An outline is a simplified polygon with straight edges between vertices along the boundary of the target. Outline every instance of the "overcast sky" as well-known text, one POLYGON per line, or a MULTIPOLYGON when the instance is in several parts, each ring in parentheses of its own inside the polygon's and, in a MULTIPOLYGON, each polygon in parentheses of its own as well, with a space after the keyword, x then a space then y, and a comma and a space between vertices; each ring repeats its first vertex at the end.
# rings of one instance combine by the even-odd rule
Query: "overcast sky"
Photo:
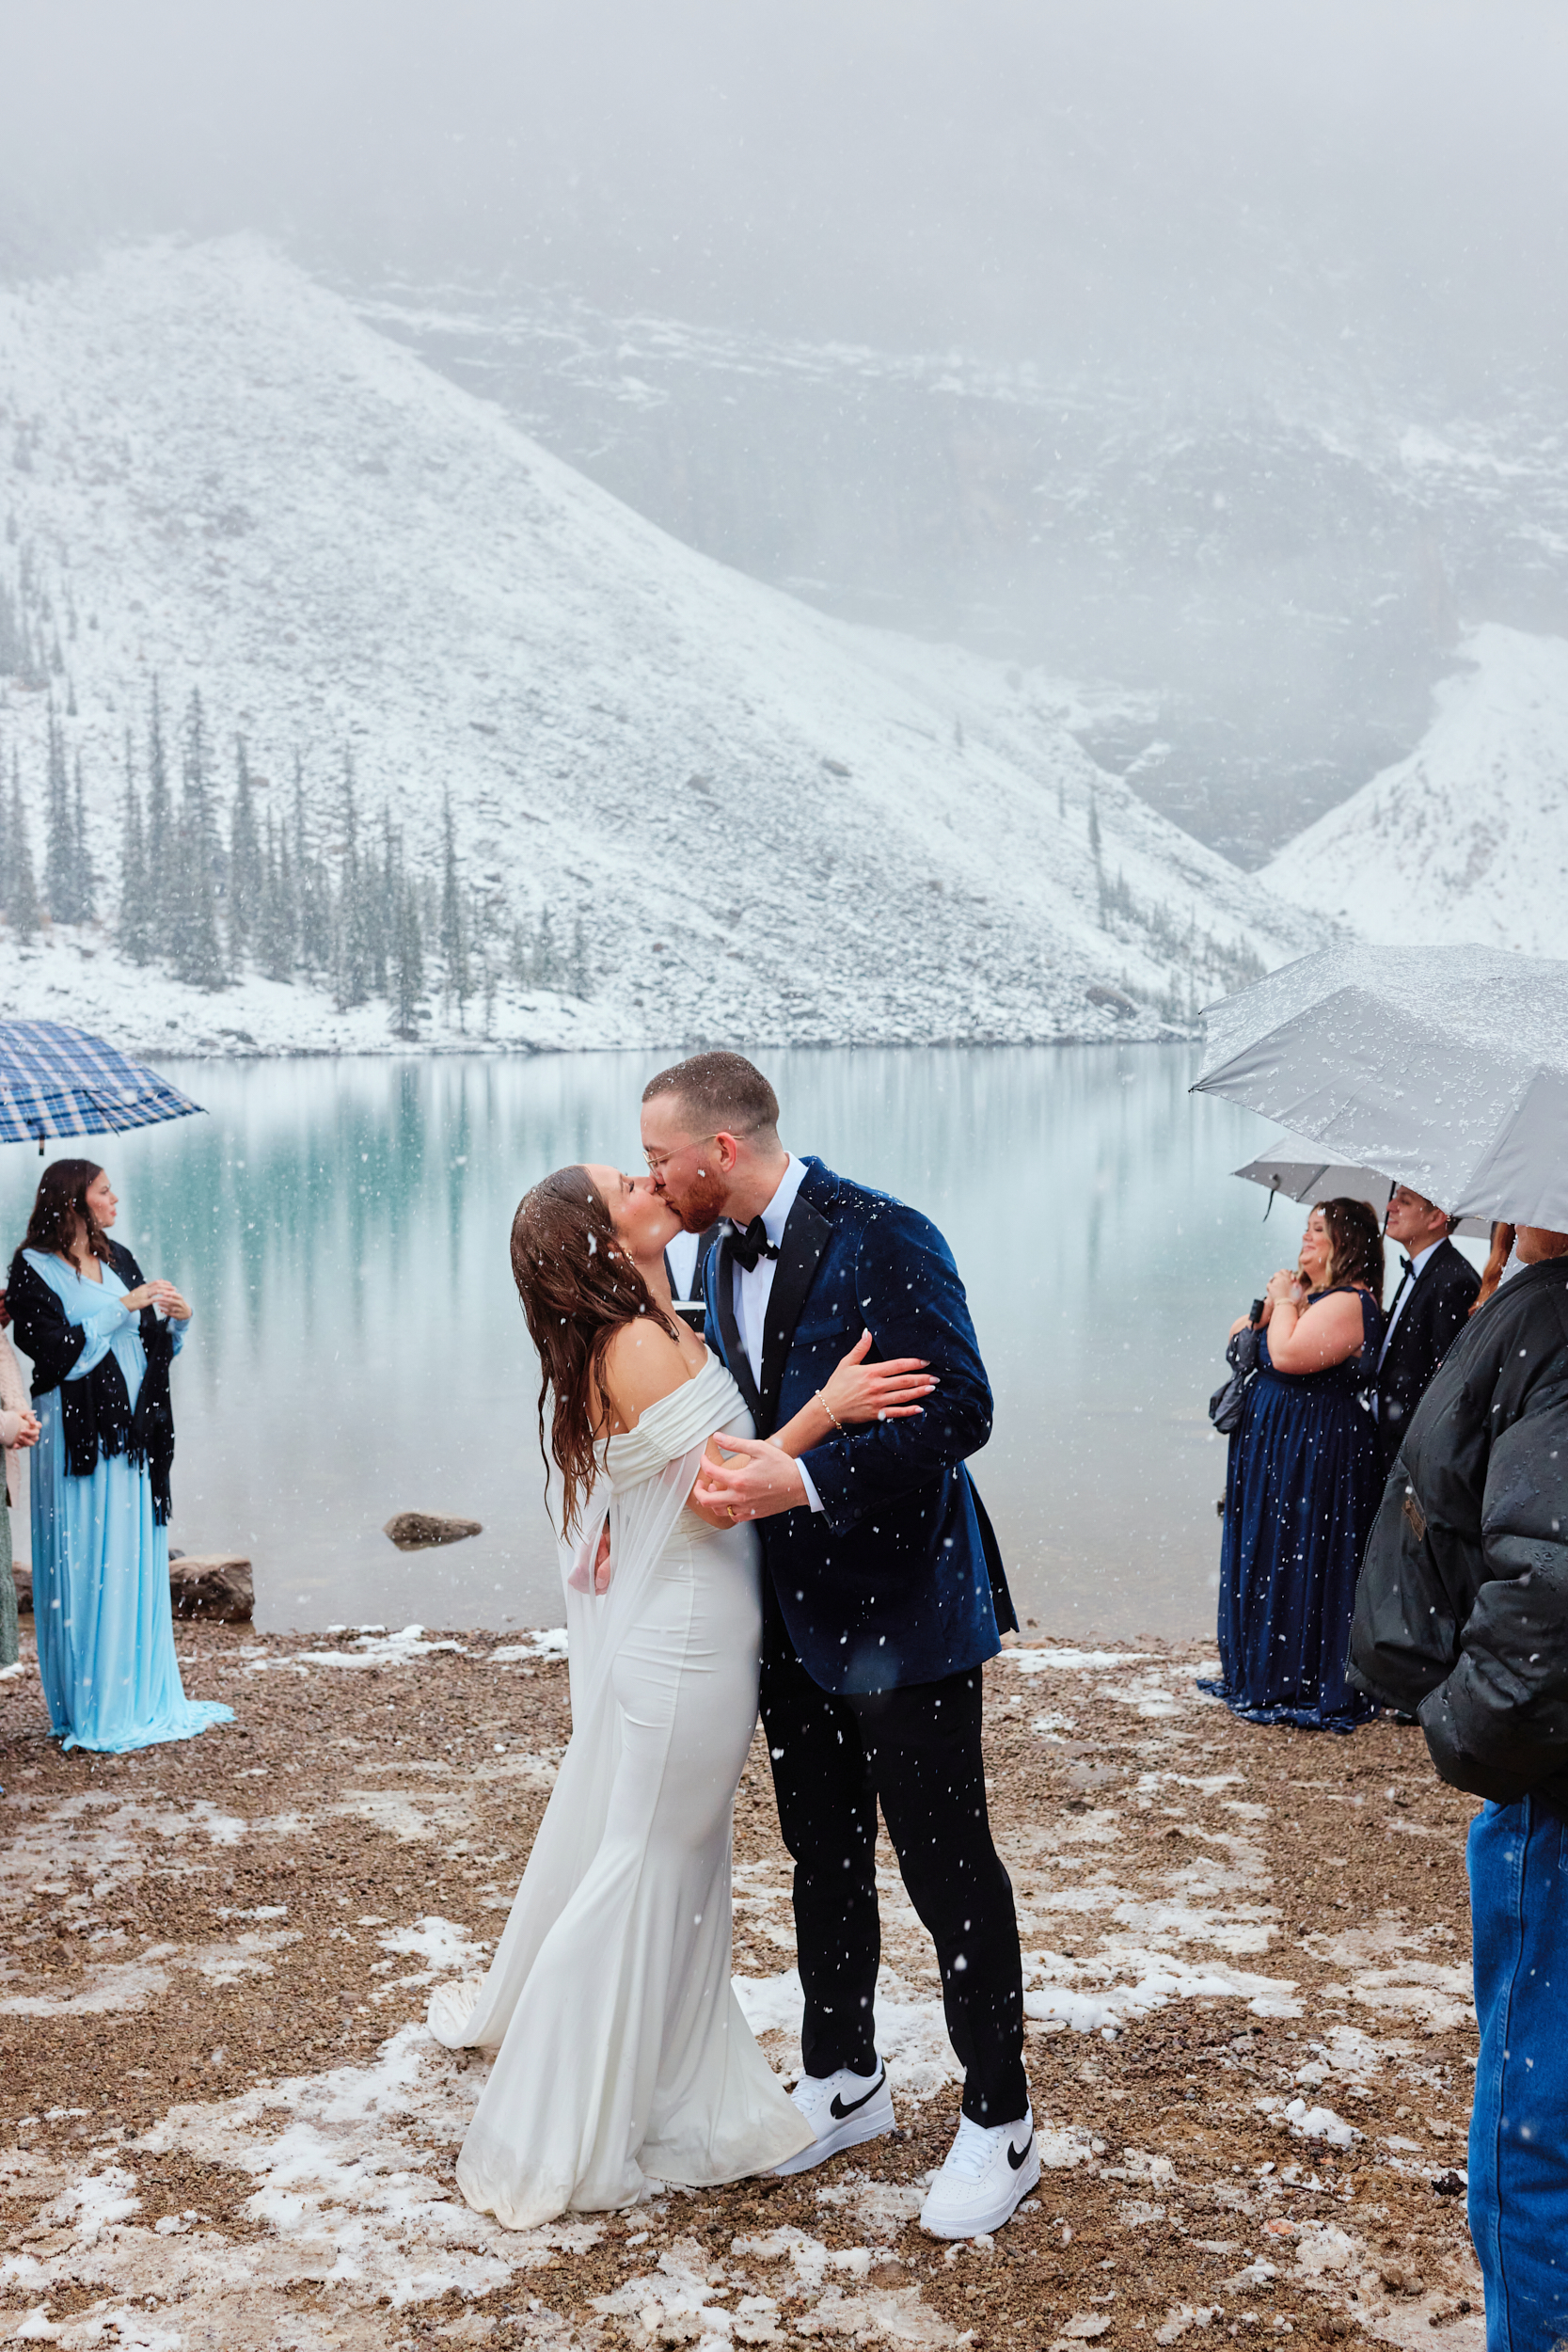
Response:
POLYGON ((619 308, 925 351, 948 345, 1058 367, 1188 363, 1240 371, 1261 349, 1390 367, 1474 389, 1561 358, 1568 13, 1560 0, 0 0, 0 250, 52 257, 87 232, 259 228, 337 267, 514 274, 619 308))

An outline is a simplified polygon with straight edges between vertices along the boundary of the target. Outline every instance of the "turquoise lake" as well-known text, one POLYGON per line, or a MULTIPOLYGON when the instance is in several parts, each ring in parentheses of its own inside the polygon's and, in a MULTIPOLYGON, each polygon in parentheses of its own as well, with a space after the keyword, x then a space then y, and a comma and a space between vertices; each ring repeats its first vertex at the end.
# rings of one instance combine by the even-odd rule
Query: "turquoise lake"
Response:
MULTIPOLYGON (((562 1617, 533 1412, 538 1377, 508 1268, 509 1221, 521 1192, 550 1167, 586 1157, 637 1168, 641 1086, 667 1057, 632 1053, 571 1057, 162 1064, 208 1114, 101 1144, 122 1204, 118 1231, 149 1274, 175 1279, 197 1311, 175 1377, 174 1542, 189 1552, 239 1549, 254 1559, 260 1624, 553 1625, 562 1617), (419 1506, 479 1518, 483 1535, 439 1550, 400 1555, 380 1531, 394 1511, 419 1506)), ((789 1146, 917 1204, 941 1225, 957 1255, 996 1395, 995 1435, 972 1467, 999 1531, 1022 1615, 1069 1633, 1197 1632, 1212 1625, 1225 1452, 1205 1415, 1229 1321, 1295 1251, 1302 1213, 1230 1177, 1275 1131, 1211 1097, 1191 1097, 1192 1048, 768 1051, 789 1146)), ((0 1229, 6 1259, 21 1236, 39 1162, 11 1146, 0 1157, 0 1229)))

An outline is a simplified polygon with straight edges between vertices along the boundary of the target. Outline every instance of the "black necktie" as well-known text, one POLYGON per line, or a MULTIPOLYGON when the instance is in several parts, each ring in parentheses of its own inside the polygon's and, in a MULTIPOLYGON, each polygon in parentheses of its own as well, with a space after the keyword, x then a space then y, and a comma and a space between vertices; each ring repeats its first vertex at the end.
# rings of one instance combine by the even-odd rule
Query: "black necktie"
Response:
POLYGON ((1407 1256, 1402 1256, 1401 1261, 1402 1268, 1401 1279, 1388 1311, 1390 1326, 1395 1311, 1399 1306, 1406 1286, 1412 1281, 1414 1270, 1412 1260, 1407 1256))
POLYGON ((752 1271, 761 1259, 777 1259, 780 1254, 779 1248, 768 1240, 763 1217, 759 1215, 753 1217, 744 1231, 732 1227, 731 1247, 736 1262, 747 1272, 752 1271))

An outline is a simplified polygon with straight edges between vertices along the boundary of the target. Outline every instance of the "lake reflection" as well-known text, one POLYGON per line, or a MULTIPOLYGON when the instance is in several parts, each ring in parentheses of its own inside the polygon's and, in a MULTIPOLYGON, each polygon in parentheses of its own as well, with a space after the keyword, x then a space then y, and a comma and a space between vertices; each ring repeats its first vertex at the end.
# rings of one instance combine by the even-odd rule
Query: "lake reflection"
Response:
MULTIPOLYGON (((508 1270, 509 1220, 522 1190, 549 1168, 586 1156, 637 1168, 640 1089, 662 1057, 632 1055, 163 1065, 211 1115, 105 1142, 104 1158, 123 1200, 119 1230, 148 1273, 176 1279, 198 1312, 176 1375, 175 1541, 189 1552, 238 1548, 253 1555, 262 1625, 557 1623, 562 1614, 532 1421, 537 1373, 508 1270), (451 1510, 483 1521, 483 1536, 444 1550, 400 1556, 379 1531, 396 1509, 451 1510)), ((784 1104, 784 1139, 924 1208, 946 1232, 963 1275, 996 1395, 995 1437, 973 1468, 1001 1535, 1022 1613, 1053 1631, 1191 1632, 1212 1625, 1224 1453, 1205 1417, 1227 1322, 1294 1251, 1301 1212, 1286 1205, 1262 1228, 1263 1196, 1227 1175, 1275 1131, 1213 1098, 1189 1096, 1192 1049, 1068 1049, 787 1052, 761 1056, 784 1104)), ((40 1163, 15 1146, 0 1157, 0 1225, 6 1258, 20 1237, 40 1163)))

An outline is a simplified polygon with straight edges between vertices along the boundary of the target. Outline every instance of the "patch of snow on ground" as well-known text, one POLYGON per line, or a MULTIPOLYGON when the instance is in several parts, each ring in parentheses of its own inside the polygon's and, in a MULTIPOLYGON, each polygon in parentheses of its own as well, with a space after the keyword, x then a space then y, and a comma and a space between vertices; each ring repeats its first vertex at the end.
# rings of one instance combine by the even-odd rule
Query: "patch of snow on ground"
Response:
POLYGON ((530 1661, 542 1658, 565 1659, 568 1654, 568 1639, 566 1627, 531 1630, 523 1643, 499 1645, 489 1652, 491 1663, 511 1663, 530 1661))
POLYGON ((414 1985, 432 1982, 436 1975, 476 1968, 482 1972, 488 1964, 488 1947, 469 1940, 466 1929, 437 1915, 426 1915, 410 1927, 392 1930, 378 1935, 375 1940, 386 1950, 394 1954, 417 1955, 427 1963, 423 1971, 396 1979, 402 1984, 414 1985))
POLYGON ((356 1667, 384 1667, 411 1663, 419 1658, 440 1652, 467 1655, 465 1645, 452 1640, 425 1641, 421 1625, 414 1624, 389 1635, 379 1629, 360 1630, 350 1645, 339 1648, 303 1651, 252 1660, 245 1671, 256 1673, 280 1669, 297 1671, 310 1666, 356 1667))
POLYGON ((1122 1950, 1076 1961, 1058 1955, 1031 1955, 1030 1974, 1087 1979, 1086 1983, 1047 1981, 1024 1994, 1026 2017, 1083 2033, 1117 2031, 1128 2022, 1184 1998, 1242 1998, 1254 2014, 1295 2017, 1302 2012, 1293 1982, 1254 1975, 1214 1962, 1196 1967, 1166 1953, 1122 1950))
POLYGON ((575 2221, 517 2233, 474 2213, 437 2177, 434 2159, 462 2137, 480 2081, 430 2042, 422 2027, 408 2026, 390 2038, 369 2067, 341 2067, 210 2105, 181 2105, 134 2145, 150 2152, 179 2153, 246 2173, 254 2185, 245 2209, 268 2233, 236 2242, 195 2213, 178 2218, 194 2226, 165 2231, 139 2223, 131 2175, 112 2160, 91 2168, 63 2189, 48 2211, 64 2241, 0 2266, 0 2281, 45 2297, 66 2286, 89 2288, 98 2298, 91 2313, 57 2330, 69 2344, 100 2343, 111 2328, 122 2344, 172 2352, 191 2341, 183 2325, 149 2331, 139 2308, 151 2296, 163 2309, 188 2302, 215 2344, 300 2343, 291 2292, 302 2280, 354 2287, 356 2304, 383 2296, 393 2312, 443 2296, 483 2294, 547 2263, 558 2252, 583 2253, 601 2236, 597 2222, 575 2221))
POLYGON ((1076 1648, 1042 1646, 1006 1648, 1000 1655, 1020 1672, 1029 1675, 1056 1670, 1072 1672, 1096 1671, 1145 1662, 1148 1654, 1085 1650, 1076 1648))
POLYGON ((927 2192, 921 2185, 878 2180, 865 2171, 849 2170, 832 2185, 817 2189, 816 2201, 819 2207, 843 2214, 847 2221, 863 2230, 868 2236, 886 2242, 894 2238, 905 2224, 918 2217, 927 2192))

